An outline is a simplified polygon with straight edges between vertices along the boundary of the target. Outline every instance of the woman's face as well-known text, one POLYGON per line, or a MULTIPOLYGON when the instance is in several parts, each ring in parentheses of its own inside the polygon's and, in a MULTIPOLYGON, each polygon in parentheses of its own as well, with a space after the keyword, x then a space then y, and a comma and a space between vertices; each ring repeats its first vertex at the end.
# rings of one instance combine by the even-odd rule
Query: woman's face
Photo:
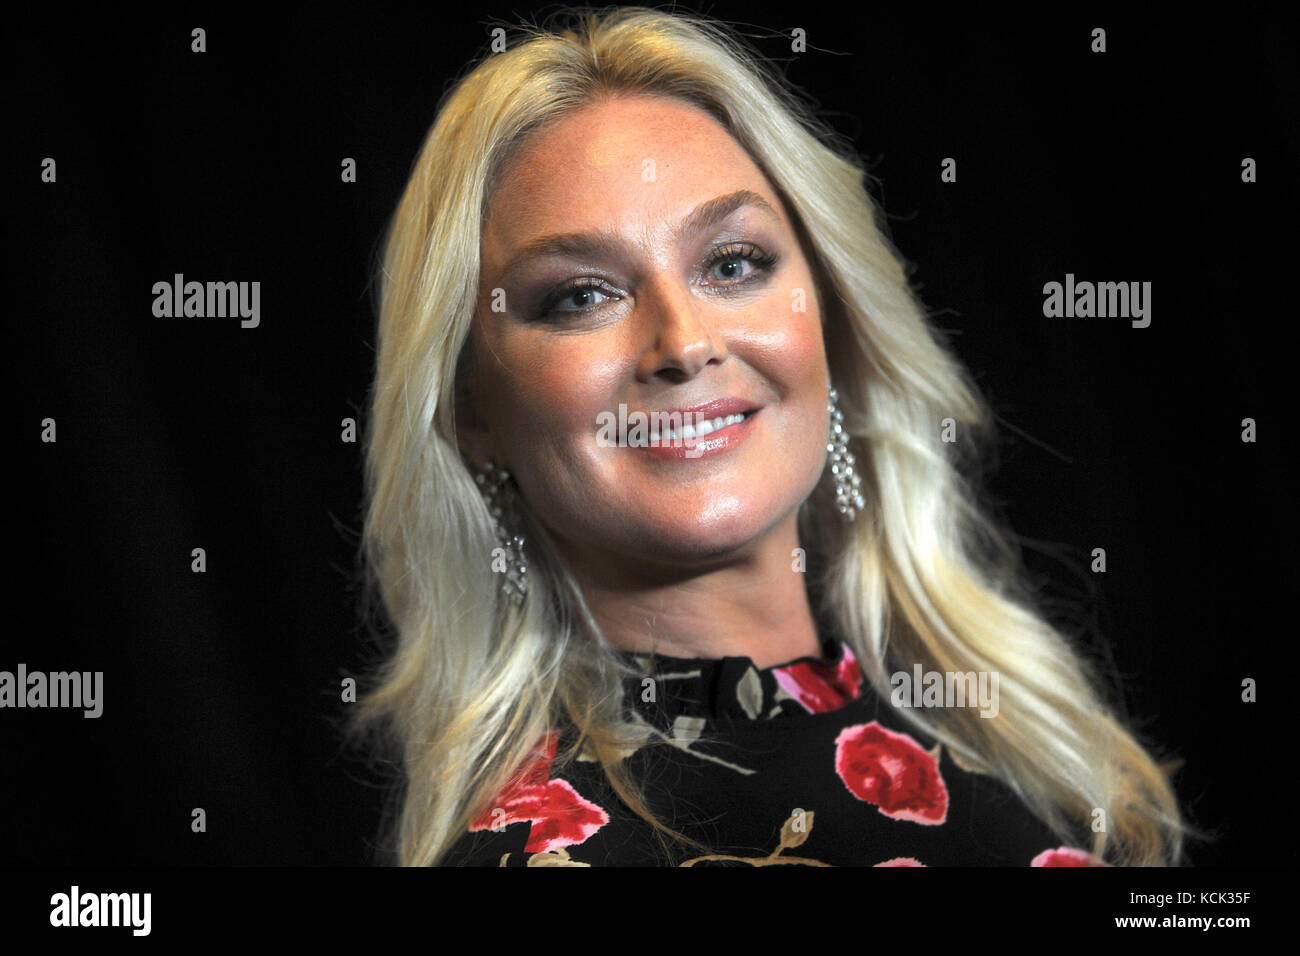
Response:
POLYGON ((624 95, 582 108, 541 128, 514 154, 498 182, 482 239, 482 271, 469 398, 458 402, 460 444, 478 466, 490 457, 510 470, 528 502, 579 576, 673 573, 737 559, 792 530, 798 507, 813 490, 826 464, 827 366, 813 276, 779 197, 741 146, 708 114, 676 100, 624 95), (600 426, 625 406, 629 431, 639 415, 691 408, 730 398, 752 413, 671 455, 651 449, 609 443, 600 426))

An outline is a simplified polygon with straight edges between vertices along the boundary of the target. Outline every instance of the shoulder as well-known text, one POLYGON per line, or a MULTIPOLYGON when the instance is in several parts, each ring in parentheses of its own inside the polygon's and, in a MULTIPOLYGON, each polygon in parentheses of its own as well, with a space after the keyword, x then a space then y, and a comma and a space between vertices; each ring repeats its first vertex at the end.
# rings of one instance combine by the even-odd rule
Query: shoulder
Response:
POLYGON ((585 796, 595 784, 597 764, 571 764, 562 775, 556 772, 555 761, 561 733, 553 730, 539 739, 532 761, 520 769, 509 782, 470 823, 468 828, 443 856, 441 866, 515 866, 588 865, 570 858, 566 848, 583 842, 611 821, 607 809, 585 796))
POLYGON ((444 866, 475 867, 493 867, 515 865, 522 865, 523 849, 526 834, 521 834, 518 827, 506 827, 498 830, 488 829, 466 831, 452 846, 442 858, 439 865, 444 866))

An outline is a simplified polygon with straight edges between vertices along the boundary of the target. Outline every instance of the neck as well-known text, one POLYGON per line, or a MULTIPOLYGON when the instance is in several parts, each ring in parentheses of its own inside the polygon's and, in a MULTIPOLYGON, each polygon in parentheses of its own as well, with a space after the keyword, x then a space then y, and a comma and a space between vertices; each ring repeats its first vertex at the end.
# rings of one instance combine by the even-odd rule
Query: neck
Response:
POLYGON ((803 656, 821 656, 820 639, 805 584, 805 574, 796 569, 794 550, 800 546, 795 513, 751 548, 723 564, 689 574, 678 573, 661 578, 615 573, 617 564, 604 560, 576 565, 570 562, 594 618, 611 644, 622 650, 689 658, 750 657, 758 668, 772 667, 803 656))

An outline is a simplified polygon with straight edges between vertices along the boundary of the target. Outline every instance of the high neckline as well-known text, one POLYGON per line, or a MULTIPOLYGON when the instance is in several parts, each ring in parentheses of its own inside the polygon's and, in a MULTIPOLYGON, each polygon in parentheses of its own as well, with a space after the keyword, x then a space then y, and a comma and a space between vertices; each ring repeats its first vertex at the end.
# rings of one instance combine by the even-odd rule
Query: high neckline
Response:
POLYGON ((624 679, 625 702, 642 718, 664 732, 698 731, 722 719, 750 721, 796 717, 835 711, 862 695, 862 672, 851 649, 840 637, 828 635, 820 639, 821 656, 805 655, 780 664, 759 668, 749 656, 735 655, 712 658, 676 656, 650 652, 618 651, 619 657, 635 669, 639 676, 624 679))
POLYGON ((743 661, 761 671, 783 668, 806 662, 835 663, 839 660, 845 646, 839 639, 829 636, 819 637, 819 655, 805 655, 764 668, 758 668, 752 658, 746 655, 725 655, 714 657, 695 656, 687 657, 652 651, 637 651, 617 650, 616 653, 625 660, 638 662, 642 660, 648 661, 652 660, 677 666, 682 665, 694 666, 706 662, 714 663, 729 660, 743 661))

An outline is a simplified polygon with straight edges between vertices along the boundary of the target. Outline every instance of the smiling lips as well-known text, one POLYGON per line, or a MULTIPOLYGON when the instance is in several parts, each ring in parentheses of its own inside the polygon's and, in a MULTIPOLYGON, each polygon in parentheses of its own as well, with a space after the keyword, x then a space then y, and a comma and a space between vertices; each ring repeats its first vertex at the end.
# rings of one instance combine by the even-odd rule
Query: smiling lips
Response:
MULTIPOLYGON (((617 445, 632 448, 663 459, 693 459, 730 449, 752 430, 752 420, 764 406, 758 403, 738 397, 728 397, 689 407, 648 412, 636 410, 629 413, 626 405, 620 404, 617 419, 617 445)), ((615 438, 607 429, 615 425, 613 412, 598 415, 603 442, 615 438)))
POLYGON ((748 436, 754 427, 753 423, 759 409, 753 409, 747 412, 736 412, 698 421, 694 424, 683 424, 680 430, 667 428, 662 436, 655 431, 651 431, 649 444, 639 447, 638 451, 656 458, 668 460, 692 460, 721 453, 735 447, 748 436))
POLYGON ((756 403, 739 397, 729 397, 693 406, 647 413, 646 418, 651 424, 651 432, 655 441, 659 440, 657 424, 661 423, 669 425, 667 438, 687 438, 702 437, 726 427, 742 422, 746 416, 758 410, 760 406, 756 403), (680 421, 681 427, 675 427, 680 421))
MULTIPOLYGON (((738 424, 745 420, 748 416, 744 413, 736 413, 728 415, 721 416, 708 420, 698 420, 694 425, 685 422, 679 429, 668 427, 662 437, 656 429, 652 428, 650 432, 650 439, 652 443, 658 443, 662 440, 671 441, 678 440, 701 439, 728 426, 738 424)), ((682 416, 682 421, 687 422, 689 416, 682 416)))

